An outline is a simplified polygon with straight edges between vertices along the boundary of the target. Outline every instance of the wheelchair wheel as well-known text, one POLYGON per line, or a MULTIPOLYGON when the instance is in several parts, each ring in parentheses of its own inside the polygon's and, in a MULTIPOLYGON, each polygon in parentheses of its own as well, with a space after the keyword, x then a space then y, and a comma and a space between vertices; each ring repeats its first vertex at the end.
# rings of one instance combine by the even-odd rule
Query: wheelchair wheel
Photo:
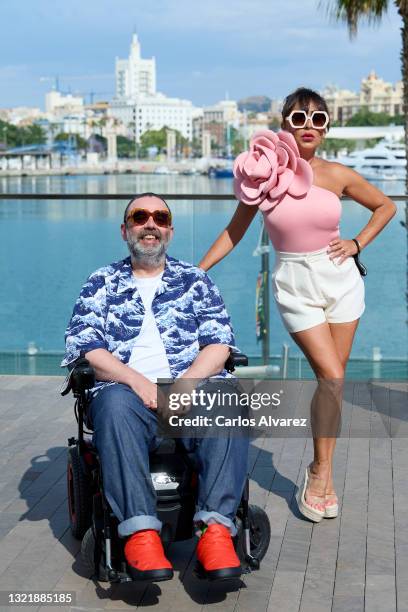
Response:
POLYGON ((95 533, 93 527, 89 527, 84 536, 81 545, 81 557, 86 570, 87 570, 101 582, 108 582, 109 580, 104 563, 104 555, 102 550, 98 551, 96 547, 98 545, 95 537, 95 533), (96 553, 99 551, 99 559, 96 559, 96 553), (96 572, 96 564, 98 568, 96 572))
MULTIPOLYGON (((271 535, 271 531, 269 519, 265 511, 258 506, 250 504, 249 509, 250 539, 250 554, 259 561, 263 559, 268 549, 271 535)), ((245 546, 244 535, 241 520, 240 523, 240 536, 237 545, 237 554, 241 560, 245 560, 245 546)))
POLYGON ((68 501, 70 525, 73 536, 77 539, 81 540, 92 521, 92 504, 91 485, 90 480, 83 469, 77 446, 73 446, 68 449, 67 476, 68 501))

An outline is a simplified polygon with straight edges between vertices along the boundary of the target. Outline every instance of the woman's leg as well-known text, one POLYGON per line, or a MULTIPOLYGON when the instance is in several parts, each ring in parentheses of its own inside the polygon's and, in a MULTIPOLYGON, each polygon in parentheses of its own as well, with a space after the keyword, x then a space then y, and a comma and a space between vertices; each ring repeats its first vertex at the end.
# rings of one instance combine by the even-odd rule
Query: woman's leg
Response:
MULTIPOLYGON (((354 321, 345 323, 333 323, 329 324, 330 332, 336 347, 337 353, 345 371, 347 364, 350 355, 355 334, 360 319, 354 321)), ((332 478, 332 462, 336 441, 336 437, 330 440, 329 456, 330 460, 330 472, 326 495, 334 495, 335 493, 332 478)))
POLYGON ((336 439, 337 426, 341 407, 341 393, 344 376, 344 367, 328 323, 323 323, 312 328, 291 334, 293 338, 307 358, 318 380, 318 386, 312 401, 312 423, 314 434, 314 460, 310 467, 310 484, 306 493, 306 502, 320 510, 324 507, 326 490, 331 476, 331 465, 336 439))

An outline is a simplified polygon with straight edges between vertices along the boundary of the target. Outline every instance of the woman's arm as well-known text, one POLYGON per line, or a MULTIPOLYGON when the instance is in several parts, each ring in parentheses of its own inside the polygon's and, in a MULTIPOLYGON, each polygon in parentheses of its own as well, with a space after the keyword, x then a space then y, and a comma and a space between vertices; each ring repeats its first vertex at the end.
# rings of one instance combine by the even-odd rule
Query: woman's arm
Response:
POLYGON ((349 168, 345 168, 346 172, 344 173, 346 180, 345 187, 342 192, 373 212, 371 217, 367 224, 356 237, 362 248, 368 245, 382 230, 395 214, 397 209, 395 203, 381 191, 356 172, 349 168))
POLYGON ((212 245, 199 263, 199 267, 207 271, 226 256, 241 240, 253 219, 258 211, 258 207, 254 205, 250 206, 240 202, 230 222, 212 245))
MULTIPOLYGON (((352 169, 340 164, 336 164, 336 172, 343 186, 343 194, 349 197, 368 209, 373 213, 367 224, 355 237, 358 241, 362 249, 368 245, 382 230, 395 214, 397 209, 393 201, 377 188, 352 169)), ((340 264, 348 256, 352 255, 356 252, 356 248, 353 242, 349 240, 342 240, 338 239, 330 243, 331 248, 330 250, 332 259, 339 255, 335 253, 345 249, 346 254, 338 260, 340 264)))

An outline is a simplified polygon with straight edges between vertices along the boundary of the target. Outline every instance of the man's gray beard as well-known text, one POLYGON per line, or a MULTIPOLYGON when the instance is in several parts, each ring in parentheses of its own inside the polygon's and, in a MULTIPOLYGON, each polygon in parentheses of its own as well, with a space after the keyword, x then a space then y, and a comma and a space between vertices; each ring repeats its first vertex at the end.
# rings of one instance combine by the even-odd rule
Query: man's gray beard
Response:
POLYGON ((129 251, 134 262, 145 268, 157 268, 165 262, 166 251, 168 243, 161 238, 160 242, 156 245, 151 247, 145 247, 141 245, 138 238, 129 235, 129 232, 127 235, 127 242, 129 251))

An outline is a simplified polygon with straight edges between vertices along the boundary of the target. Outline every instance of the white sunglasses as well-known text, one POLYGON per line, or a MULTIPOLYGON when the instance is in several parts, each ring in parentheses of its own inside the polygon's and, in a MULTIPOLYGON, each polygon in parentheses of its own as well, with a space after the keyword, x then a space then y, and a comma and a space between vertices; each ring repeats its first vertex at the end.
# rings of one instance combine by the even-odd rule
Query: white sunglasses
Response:
POLYGON ((312 128, 317 129, 325 129, 329 122, 329 114, 325 111, 316 110, 311 113, 311 115, 308 115, 305 110, 294 110, 285 118, 289 123, 291 127, 295 129, 304 128, 307 124, 308 119, 310 118, 312 128))

